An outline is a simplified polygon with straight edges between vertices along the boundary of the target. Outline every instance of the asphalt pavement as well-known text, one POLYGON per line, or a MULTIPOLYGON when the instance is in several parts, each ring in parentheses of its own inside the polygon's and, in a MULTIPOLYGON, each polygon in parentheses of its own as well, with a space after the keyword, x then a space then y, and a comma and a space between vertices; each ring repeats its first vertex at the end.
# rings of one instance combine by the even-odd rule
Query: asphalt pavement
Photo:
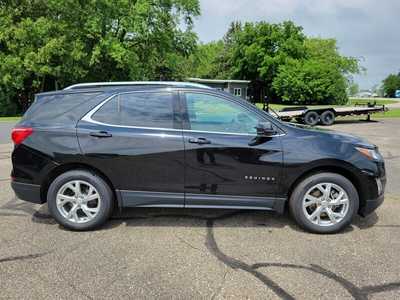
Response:
POLYGON ((10 122, 0 121, 0 144, 4 144, 12 142, 10 137, 12 128, 14 127, 16 122, 10 122))
POLYGON ((400 125, 400 120, 386 120, 378 122, 342 122, 331 128, 360 135, 377 144, 385 157, 388 173, 387 197, 382 207, 366 219, 356 218, 352 225, 342 233, 333 235, 318 235, 306 233, 296 226, 289 216, 260 211, 192 210, 180 209, 128 209, 121 214, 115 213, 111 221, 100 230, 89 232, 71 232, 57 225, 48 213, 46 205, 36 205, 17 200, 10 187, 9 175, 11 167, 10 158, 11 144, 0 144, 0 298, 9 299, 188 299, 353 299, 400 299, 400 293, 400 182, 400 137, 396 134, 400 125))

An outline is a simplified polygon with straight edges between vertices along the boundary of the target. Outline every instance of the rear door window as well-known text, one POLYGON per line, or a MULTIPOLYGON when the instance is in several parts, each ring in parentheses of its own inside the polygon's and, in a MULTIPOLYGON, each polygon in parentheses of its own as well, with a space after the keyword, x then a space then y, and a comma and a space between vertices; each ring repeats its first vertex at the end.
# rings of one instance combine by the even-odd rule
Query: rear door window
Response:
POLYGON ((136 92, 134 93, 127 93, 116 95, 101 107, 92 117, 93 120, 110 125, 158 128, 174 128, 174 99, 172 94, 167 92, 136 92))

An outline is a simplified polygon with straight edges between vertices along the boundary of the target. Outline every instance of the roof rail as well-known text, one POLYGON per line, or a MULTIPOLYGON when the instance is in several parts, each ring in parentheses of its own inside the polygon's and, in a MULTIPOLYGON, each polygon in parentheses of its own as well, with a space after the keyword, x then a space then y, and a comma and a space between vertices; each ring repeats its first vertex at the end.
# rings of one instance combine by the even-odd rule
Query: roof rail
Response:
POLYGON ((63 89, 67 90, 83 88, 97 88, 101 87, 124 86, 147 85, 163 85, 168 86, 187 87, 191 87, 204 88, 211 89, 210 87, 202 84, 189 82, 185 82, 163 81, 126 81, 124 82, 102 82, 86 83, 74 84, 63 89))
POLYGON ((207 84, 210 83, 245 83, 247 84, 251 82, 250 80, 242 80, 224 79, 212 79, 194 78, 187 78, 187 80, 191 82, 207 84))

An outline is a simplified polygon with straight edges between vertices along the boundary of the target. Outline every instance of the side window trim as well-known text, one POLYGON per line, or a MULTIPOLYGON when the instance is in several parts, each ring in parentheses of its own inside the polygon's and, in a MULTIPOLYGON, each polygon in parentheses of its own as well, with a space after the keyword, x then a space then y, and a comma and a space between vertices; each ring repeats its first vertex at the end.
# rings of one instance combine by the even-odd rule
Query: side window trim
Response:
POLYGON ((179 95, 180 112, 182 119, 182 125, 183 130, 188 131, 190 131, 190 125, 189 116, 187 108, 186 99, 186 93, 185 91, 181 91, 180 90, 179 95))
POLYGON ((81 118, 81 121, 89 122, 90 123, 112 127, 121 128, 144 129, 154 130, 173 131, 177 131, 182 132, 182 122, 183 124, 180 107, 179 93, 176 91, 152 91, 148 92, 142 91, 129 91, 127 92, 121 92, 110 95, 99 104, 92 109, 81 118), (170 93, 172 97, 173 111, 173 124, 174 128, 151 127, 112 124, 99 121, 93 119, 93 115, 107 103, 112 100, 116 97, 121 97, 119 96, 124 94, 145 93, 161 93, 159 92, 166 93, 170 93))
MULTIPOLYGON (((158 130, 180 132, 204 132, 216 134, 227 135, 233 135, 254 136, 254 134, 221 132, 191 130, 189 121, 188 116, 186 102, 186 93, 193 93, 204 94, 218 97, 226 100, 231 101, 239 105, 248 111, 258 115, 263 119, 271 122, 278 128, 280 132, 275 136, 281 136, 285 135, 285 131, 269 118, 261 113, 254 111, 235 101, 233 101, 228 98, 221 95, 215 95, 211 93, 195 91, 181 91, 177 92, 173 92, 174 96, 174 103, 176 103, 177 113, 179 119, 180 117, 181 125, 181 129, 177 128, 159 128, 153 127, 133 126, 110 124, 97 121, 91 117, 105 104, 116 96, 124 93, 117 93, 112 95, 108 97, 95 107, 84 115, 81 119, 81 121, 112 127, 123 128, 158 130)), ((143 91, 136 91, 134 92, 123 92, 126 93, 139 93, 143 91)))

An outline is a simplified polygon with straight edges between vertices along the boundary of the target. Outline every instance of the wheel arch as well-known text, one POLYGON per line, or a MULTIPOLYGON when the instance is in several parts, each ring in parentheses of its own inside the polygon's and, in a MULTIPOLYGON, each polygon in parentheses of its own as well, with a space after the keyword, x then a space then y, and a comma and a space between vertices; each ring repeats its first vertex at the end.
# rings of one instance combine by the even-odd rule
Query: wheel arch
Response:
MULTIPOLYGON (((356 189, 359 196, 360 205, 359 206, 359 210, 365 205, 366 197, 364 188, 363 188, 361 179, 358 176, 352 169, 344 165, 339 165, 328 164, 322 165, 315 166, 305 171, 296 178, 290 185, 288 192, 288 198, 289 200, 296 186, 302 181, 306 178, 312 175, 320 173, 335 173, 341 175, 349 180, 353 184, 356 189)), ((289 203, 289 201, 286 202, 289 203)))
POLYGON ((66 172, 73 170, 83 170, 91 172, 103 179, 107 183, 111 189, 114 197, 115 203, 120 208, 120 198, 116 191, 115 187, 111 181, 103 172, 96 168, 86 164, 82 163, 66 163, 56 167, 51 170, 43 181, 41 185, 40 194, 42 202, 43 203, 47 202, 47 193, 50 186, 53 181, 60 175, 66 172))

